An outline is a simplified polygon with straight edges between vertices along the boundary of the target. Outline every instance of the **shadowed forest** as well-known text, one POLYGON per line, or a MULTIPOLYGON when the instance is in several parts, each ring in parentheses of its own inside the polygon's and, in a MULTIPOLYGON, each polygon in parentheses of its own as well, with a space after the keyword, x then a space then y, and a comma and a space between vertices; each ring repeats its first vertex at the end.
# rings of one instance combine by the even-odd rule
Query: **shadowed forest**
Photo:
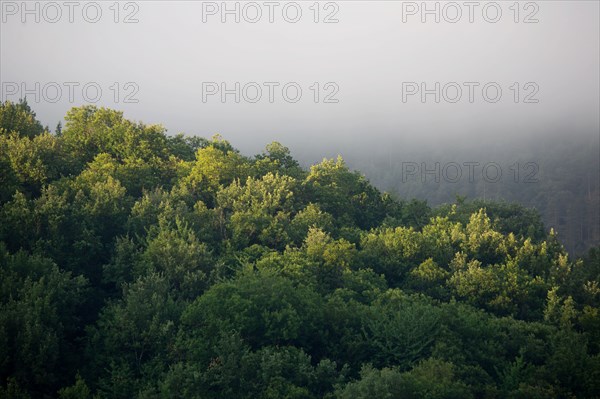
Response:
POLYGON ((72 108, 53 134, 43 126, 27 103, 0 103, 0 398, 351 398, 600 398, 600 253, 593 211, 598 188, 580 183, 588 177, 569 174, 575 169, 557 161, 552 170, 561 170, 566 179, 529 186, 528 190, 541 190, 534 203, 547 203, 538 209, 500 200, 520 201, 498 185, 484 200, 477 188, 468 198, 456 196, 455 186, 428 198, 423 185, 398 191, 397 164, 377 175, 378 164, 366 165, 374 184, 401 196, 385 193, 346 165, 342 158, 326 159, 307 168, 301 167, 285 146, 274 141, 256 156, 245 156, 220 136, 209 138, 166 134, 164 127, 129 121, 118 111, 90 106, 72 108), (590 198, 577 218, 588 227, 570 235, 569 246, 582 256, 570 255, 561 242, 561 220, 576 212, 549 188, 559 186, 590 198))
POLYGON ((569 135, 558 133, 548 133, 545 138, 537 135, 494 145, 488 145, 461 140, 453 145, 412 144, 408 143, 397 145, 368 157, 351 150, 344 152, 348 165, 366 175, 371 183, 379 188, 404 198, 414 198, 427 201, 429 205, 436 206, 454 202, 457 196, 490 200, 496 202, 513 202, 538 211, 547 229, 552 228, 556 231, 561 242, 570 254, 583 255, 591 248, 600 245, 600 145, 598 135, 569 135), (486 176, 483 171, 484 166, 490 166, 486 176), (493 181, 499 171, 498 181, 493 181))

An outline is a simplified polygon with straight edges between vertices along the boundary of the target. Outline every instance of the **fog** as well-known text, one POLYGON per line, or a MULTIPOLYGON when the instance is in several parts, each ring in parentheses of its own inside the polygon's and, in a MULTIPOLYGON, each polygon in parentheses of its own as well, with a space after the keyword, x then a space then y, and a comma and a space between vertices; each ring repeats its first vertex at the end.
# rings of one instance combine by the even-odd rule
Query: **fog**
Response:
POLYGON ((90 102, 124 111, 127 118, 165 125, 169 133, 209 136, 219 133, 247 154, 257 152, 272 140, 279 140, 307 160, 337 153, 389 152, 390 148, 488 145, 550 135, 596 135, 599 130, 599 2, 590 1, 519 2, 517 7, 511 2, 426 2, 366 1, 249 3, 243 2, 158 1, 79 3, 70 8, 63 3, 17 2, 3 1, 0 45, 2 100, 15 100, 26 95, 41 121, 53 128, 70 107, 90 102))

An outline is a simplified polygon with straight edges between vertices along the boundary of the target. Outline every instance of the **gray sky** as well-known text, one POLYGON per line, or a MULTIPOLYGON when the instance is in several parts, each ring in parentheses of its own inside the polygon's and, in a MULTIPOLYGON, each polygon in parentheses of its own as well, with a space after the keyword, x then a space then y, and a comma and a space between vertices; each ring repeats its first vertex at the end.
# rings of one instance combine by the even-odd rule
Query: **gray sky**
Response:
MULTIPOLYGON (((91 81, 103 90, 97 104, 123 110, 128 118, 165 125, 169 132, 209 136, 218 132, 242 150, 254 153, 276 138, 292 148, 316 149, 320 143, 339 143, 339 148, 420 139, 432 142, 492 141, 557 131, 567 134, 596 134, 599 130, 599 1, 553 1, 519 2, 516 9, 513 1, 475 2, 472 9, 463 2, 427 2, 427 8, 439 7, 440 22, 422 12, 421 2, 384 1, 288 2, 239 2, 239 24, 232 13, 221 22, 223 2, 179 1, 97 2, 103 14, 95 24, 96 5, 81 1, 72 10, 73 23, 69 22, 69 9, 61 0, 50 7, 41 2, 26 2, 31 10, 39 9, 39 23, 35 14, 23 14, 22 2, 1 1, 0 41, 2 100, 22 98, 22 82, 35 91, 39 81, 39 104, 31 92, 27 98, 43 123, 54 127, 70 107, 85 103, 82 87, 91 81), (239 82, 240 104, 234 101, 235 94, 228 94, 223 104, 219 93, 203 97, 203 90, 219 88, 223 81, 230 90, 239 82), (427 94, 423 103, 419 92, 408 96, 408 89, 434 89, 439 81, 439 103, 434 102, 436 93, 427 94), (72 104, 66 82, 76 82, 72 104), (254 104, 256 86, 262 89, 262 97, 254 104), (292 103, 298 86, 303 90, 298 102, 292 103), (303 12, 297 23, 287 22, 295 19, 298 7, 303 12), (263 13, 257 23, 251 23, 258 9, 263 13), (290 82, 288 89, 288 102, 281 88, 290 82), (498 87, 503 91, 497 102, 493 102, 498 87), (123 102, 128 93, 137 103, 123 102), (273 102, 269 102, 269 84, 273 89, 273 102), (338 103, 323 103, 326 95, 338 103), (503 14, 493 23, 498 7, 503 14), (323 23, 327 16, 338 23, 323 23), (137 23, 123 23, 128 16, 137 23), (59 97, 54 86, 63 87, 59 97), (315 92, 319 92, 319 103, 314 101, 315 92), (473 103, 468 97, 473 87, 473 103), (271 9, 274 22, 268 22, 271 9), (487 83, 487 98, 482 92, 487 83)), ((88 98, 95 97, 95 85, 89 85, 88 98)), ((227 7, 233 10, 237 3, 229 0, 227 7)))

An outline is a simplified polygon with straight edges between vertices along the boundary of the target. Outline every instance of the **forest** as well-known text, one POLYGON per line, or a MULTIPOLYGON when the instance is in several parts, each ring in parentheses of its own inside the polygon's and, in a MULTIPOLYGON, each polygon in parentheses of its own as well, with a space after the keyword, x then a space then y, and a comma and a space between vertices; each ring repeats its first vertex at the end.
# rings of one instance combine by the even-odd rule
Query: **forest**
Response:
POLYGON ((586 134, 581 129, 570 135, 561 129, 515 139, 498 140, 494 145, 484 145, 461 140, 443 145, 427 143, 415 138, 412 143, 394 144, 385 143, 386 151, 380 151, 368 157, 355 150, 344 151, 344 159, 350 167, 359 170, 367 176, 373 185, 403 198, 426 200, 431 207, 453 202, 457 195, 501 202, 513 202, 538 210, 547 229, 553 228, 568 252, 573 255, 584 255, 590 248, 600 246, 600 133, 586 134), (502 173, 501 179, 495 183, 482 178, 482 166, 495 163, 502 173), (454 182, 439 170, 453 164, 462 166, 462 176, 454 182), (472 180, 465 163, 479 163, 473 170, 472 180), (407 164, 417 170, 409 177, 407 164), (429 167, 429 176, 422 172, 429 167), (435 174, 436 162, 439 169, 435 174))
POLYGON ((92 106, 73 107, 53 133, 42 125, 26 101, 0 103, 0 398, 100 399, 105 398, 332 398, 347 399, 404 398, 600 398, 600 247, 595 247, 578 257, 568 254, 554 229, 545 227, 540 211, 513 203, 461 197, 439 206, 381 191, 338 156, 303 169, 286 146, 273 141, 259 154, 247 157, 219 135, 208 138, 167 134, 162 126, 127 120, 120 111, 92 106))

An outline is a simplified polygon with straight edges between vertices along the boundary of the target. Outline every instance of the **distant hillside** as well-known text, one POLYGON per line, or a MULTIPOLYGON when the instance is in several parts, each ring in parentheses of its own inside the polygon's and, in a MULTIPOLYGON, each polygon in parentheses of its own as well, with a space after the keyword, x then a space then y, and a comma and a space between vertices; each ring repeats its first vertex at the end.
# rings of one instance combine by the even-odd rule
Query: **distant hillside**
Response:
POLYGON ((537 209, 540 213, 547 228, 554 228, 560 240, 570 253, 582 254, 592 247, 600 245, 600 148, 597 138, 561 138, 555 136, 543 141, 489 149, 475 147, 465 150, 455 147, 440 149, 420 149, 412 151, 408 148, 376 154, 360 154, 352 153, 346 157, 349 165, 365 174, 373 184, 382 190, 397 194, 400 198, 414 198, 425 200, 432 206, 454 202, 457 195, 472 199, 514 202, 537 209), (503 172, 501 181, 494 182, 495 166, 488 167, 489 180, 483 179, 483 167, 490 163, 497 163, 503 172), (469 181, 469 162, 479 162, 478 166, 473 166, 473 180, 469 181), (456 181, 456 169, 450 163, 461 165, 462 177, 456 181), (428 171, 421 174, 423 161, 428 171), (436 162, 439 163, 439 172, 434 172, 436 162), (437 173, 440 182, 434 181, 437 173), (517 164, 519 173, 516 177, 517 164))

